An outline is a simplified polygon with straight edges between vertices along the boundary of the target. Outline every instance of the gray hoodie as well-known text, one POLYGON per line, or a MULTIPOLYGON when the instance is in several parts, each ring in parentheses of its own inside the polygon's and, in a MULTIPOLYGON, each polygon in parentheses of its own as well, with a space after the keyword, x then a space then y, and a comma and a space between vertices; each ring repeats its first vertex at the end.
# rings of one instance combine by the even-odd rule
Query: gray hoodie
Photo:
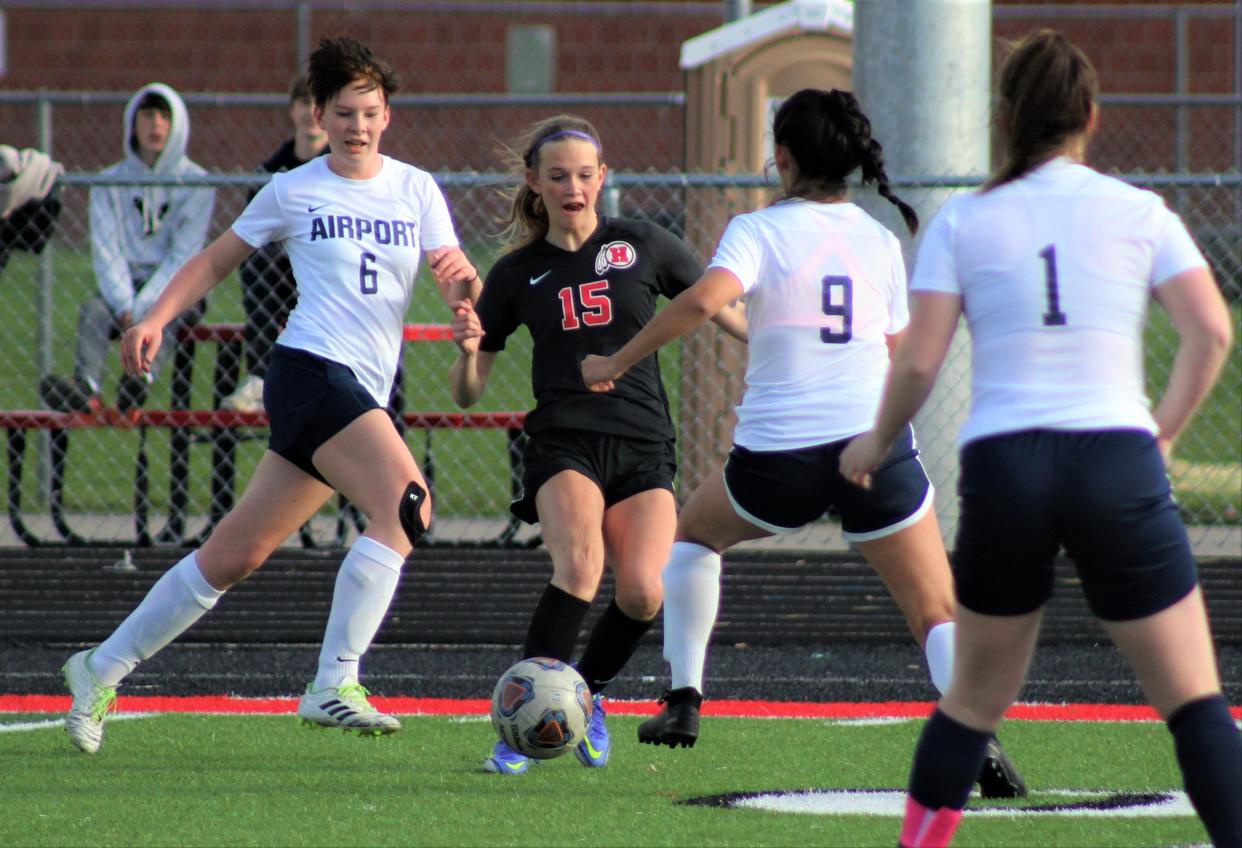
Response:
MULTIPOLYGON (((90 217, 93 264, 101 294, 115 316, 129 310, 135 321, 144 317, 178 269, 205 246, 216 192, 211 188, 182 188, 120 185, 93 188, 90 193, 90 217)), ((129 99, 123 115, 122 140, 124 159, 104 169, 100 174, 122 176, 166 176, 170 178, 207 173, 185 155, 190 129, 188 113, 180 96, 167 85, 152 82, 139 90, 129 99), (171 106, 170 130, 166 145, 153 167, 146 166, 131 143, 133 124, 138 105, 149 92, 162 96, 171 106)))

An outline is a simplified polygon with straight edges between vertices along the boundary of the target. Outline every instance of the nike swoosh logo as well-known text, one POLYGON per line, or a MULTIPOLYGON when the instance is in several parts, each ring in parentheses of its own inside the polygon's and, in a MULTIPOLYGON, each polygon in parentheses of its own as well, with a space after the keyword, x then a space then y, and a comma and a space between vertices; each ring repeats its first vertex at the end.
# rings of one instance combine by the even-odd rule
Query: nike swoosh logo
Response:
POLYGON ((602 752, 597 750, 592 744, 589 738, 583 739, 583 741, 588 754, 592 759, 597 759, 602 756, 602 752))
POLYGON ((337 661, 342 663, 351 662, 357 662, 357 659, 349 659, 341 658, 338 654, 337 661))
POLYGON ((543 279, 550 274, 550 270, 538 276, 529 278, 529 285, 533 286, 539 283, 543 279))
POLYGON ((520 762, 516 763, 506 762, 502 762, 503 766, 511 770, 516 771, 521 770, 524 764, 525 763, 520 762))
POLYGON ((308 213, 313 213, 321 209, 330 204, 331 203, 325 203, 317 206, 308 206, 308 213))

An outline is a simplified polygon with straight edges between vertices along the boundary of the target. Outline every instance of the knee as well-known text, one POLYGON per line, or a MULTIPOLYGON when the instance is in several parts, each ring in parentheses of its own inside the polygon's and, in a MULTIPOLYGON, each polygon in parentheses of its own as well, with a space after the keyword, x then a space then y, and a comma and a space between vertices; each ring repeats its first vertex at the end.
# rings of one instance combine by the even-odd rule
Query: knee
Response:
POLYGON ((574 555, 554 559, 554 577, 556 584, 569 593, 581 598, 594 598, 603 574, 602 558, 599 553, 584 549, 576 551, 574 555))
POLYGON ((431 494, 419 482, 409 481, 400 495, 393 495, 390 489, 369 503, 357 505, 368 518, 368 535, 405 556, 427 532, 432 516, 431 494))
POLYGON ((259 551, 242 549, 231 551, 227 557, 213 556, 204 549, 198 554, 198 564, 203 576, 212 587, 221 590, 226 590, 246 579, 261 567, 266 558, 265 554, 259 551))
POLYGON ((662 582, 658 574, 639 581, 623 583, 619 581, 615 593, 617 605, 628 617, 640 621, 648 621, 654 618, 659 611, 664 597, 662 582))
POLYGON ((419 540, 427 531, 431 517, 431 496, 427 489, 417 482, 410 481, 403 492, 399 504, 397 513, 399 522, 412 548, 416 546, 419 540))

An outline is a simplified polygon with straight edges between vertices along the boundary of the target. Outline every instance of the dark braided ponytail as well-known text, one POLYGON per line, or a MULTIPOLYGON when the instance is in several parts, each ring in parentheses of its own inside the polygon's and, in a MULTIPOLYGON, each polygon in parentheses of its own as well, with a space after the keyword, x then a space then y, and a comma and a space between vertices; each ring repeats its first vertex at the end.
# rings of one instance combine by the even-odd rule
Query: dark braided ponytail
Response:
POLYGON ((882 146, 871 136, 871 123, 862 112, 853 93, 841 90, 802 89, 786 100, 778 110, 773 122, 774 143, 784 146, 795 160, 797 174, 789 192, 791 196, 812 197, 819 196, 838 197, 844 195, 846 177, 861 167, 863 184, 875 183, 879 194, 898 207, 911 234, 918 233, 918 213, 892 191, 884 166, 882 146))

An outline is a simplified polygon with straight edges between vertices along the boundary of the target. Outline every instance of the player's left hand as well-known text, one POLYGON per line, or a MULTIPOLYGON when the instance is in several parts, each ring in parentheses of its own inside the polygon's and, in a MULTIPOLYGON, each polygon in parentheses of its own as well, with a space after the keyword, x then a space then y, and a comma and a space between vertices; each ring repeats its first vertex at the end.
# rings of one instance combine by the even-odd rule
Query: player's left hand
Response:
POLYGON ((444 247, 427 251, 427 255, 429 266, 438 285, 443 286, 457 282, 469 282, 478 278, 478 272, 459 247, 444 247))
POLYGON ((585 383, 591 391, 600 392, 605 392, 613 390, 616 381, 622 374, 610 356, 587 355, 581 365, 581 372, 585 383))
POLYGON ((479 341, 484 334, 480 321, 469 297, 462 300, 454 302, 451 306, 453 313, 452 324, 453 338, 461 352, 470 355, 477 353, 479 345, 479 341))
POLYGON ((888 454, 891 446, 882 444, 873 431, 869 431, 854 438, 846 447, 839 459, 839 469, 843 477, 855 485, 869 490, 872 486, 872 474, 888 454))

